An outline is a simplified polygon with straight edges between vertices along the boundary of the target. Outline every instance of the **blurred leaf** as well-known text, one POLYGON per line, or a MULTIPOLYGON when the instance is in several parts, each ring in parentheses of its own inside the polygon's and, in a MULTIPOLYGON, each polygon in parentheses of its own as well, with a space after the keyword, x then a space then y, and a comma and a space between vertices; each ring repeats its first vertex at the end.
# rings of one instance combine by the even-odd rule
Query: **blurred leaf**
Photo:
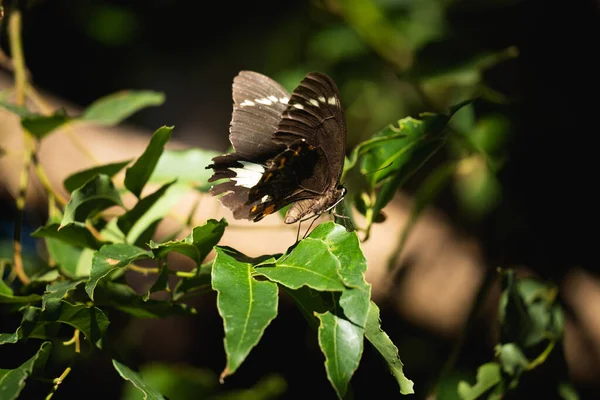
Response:
POLYGON ((165 145, 171 137, 173 128, 164 126, 155 131, 147 147, 142 155, 137 159, 133 165, 126 170, 125 183, 126 188, 139 198, 143 189, 153 172, 163 152, 165 145))
POLYGON ((308 45, 308 50, 311 57, 324 60, 331 64, 338 63, 367 53, 368 49, 364 44, 356 32, 346 25, 337 25, 319 30, 315 32, 308 45))
POLYGON ((83 185, 89 180, 97 175, 105 175, 112 178, 127 165, 133 160, 126 160, 126 161, 111 163, 97 166, 74 173, 69 176, 64 180, 63 185, 67 191, 72 192, 83 185))
POLYGON ((110 282, 104 284, 98 285, 94 293, 96 304, 104 306, 110 306, 129 314, 137 318, 163 318, 171 316, 177 316, 192 315, 196 314, 196 310, 184 304, 176 304, 169 301, 164 301, 149 299, 145 300, 142 296, 138 295, 131 287, 125 284, 110 282))
POLYGON ((83 15, 80 22, 87 33, 95 40, 105 46, 123 46, 131 43, 136 37, 139 32, 139 20, 140 16, 124 4, 114 4, 99 2, 86 5, 87 12, 83 15))
POLYGON ((160 267, 160 271, 155 281, 147 293, 143 295, 142 299, 145 301, 148 301, 151 294, 156 292, 163 291, 169 291, 169 270, 168 265, 164 264, 160 267))
POLYGON ((428 175, 418 189, 414 196, 414 199, 409 219, 404 226, 398 243, 394 251, 395 256, 402 254, 406 242, 419 217, 426 207, 433 202, 438 195, 448 183, 457 167, 455 162, 451 162, 441 165, 431 172, 428 175))
POLYGON ((73 271, 68 271, 69 277, 74 278, 81 277, 85 277, 89 276, 92 266, 92 261, 96 251, 88 248, 84 248, 81 253, 73 271))
POLYGON ((89 230, 84 223, 78 222, 74 222, 61 226, 57 223, 52 223, 41 227, 34 231, 30 236, 37 238, 53 238, 59 240, 64 243, 80 247, 86 247, 96 250, 106 243, 98 240, 89 230))
POLYGON ((468 158, 462 159, 456 170, 455 181, 455 185, 457 201, 466 214, 473 218, 479 219, 485 216, 497 206, 501 200, 502 194, 501 195, 502 188, 494 174, 490 171, 485 162, 480 156, 475 155, 468 158))
POLYGON ((129 381, 139 390, 143 393, 145 400, 164 400, 165 398, 157 391, 145 383, 139 374, 133 371, 129 368, 123 364, 113 359, 112 361, 115 369, 124 380, 129 381))
MULTIPOLYGON (((212 370, 198 368, 186 365, 173 365, 158 363, 146 364, 140 368, 140 374, 144 381, 151 382, 153 386, 171 400, 179 400, 208 399, 210 395, 215 391, 218 385, 218 381, 217 377, 212 370)), ((122 396, 122 400, 139 400, 143 399, 143 394, 133 385, 127 385, 122 396)))
POLYGON ((67 280, 61 281, 55 281, 47 285, 43 296, 42 297, 42 312, 46 309, 48 303, 53 302, 58 302, 64 298, 67 294, 69 292, 73 290, 80 284, 84 281, 82 280, 77 280, 73 281, 67 280))
POLYGON ((576 390, 571 385, 571 384, 564 382, 563 382, 559 384, 558 389, 560 397, 564 400, 579 400, 579 396, 576 390))
POLYGON ((320 325, 318 331, 318 337, 319 345, 325 357, 325 366, 328 378, 340 399, 344 397, 346 393, 350 379, 357 368, 362 354, 364 330, 351 322, 335 315, 330 312, 322 314, 315 314, 320 321, 320 325))
MULTIPOLYGON (((12 289, 7 284, 7 283, 0 279, 0 295, 4 295, 11 296, 14 294, 12 289)), ((2 274, 0 274, 0 277, 4 275, 2 274)))
POLYGON ((132 245, 121 243, 104 245, 102 248, 95 253, 92 262, 92 267, 89 280, 86 283, 85 289, 91 299, 94 300, 94 290, 99 282, 112 272, 125 267, 134 261, 143 258, 152 258, 152 253, 143 249, 132 245))
POLYGON ((185 255, 191 258, 195 261, 196 265, 200 265, 213 248, 220 240, 227 225, 227 221, 223 218, 219 221, 212 219, 208 220, 205 225, 195 227, 190 235, 183 239, 159 244, 152 242, 148 245, 153 253, 155 258, 164 258, 171 250, 185 255))
POLYGON ((23 304, 39 302, 42 298, 38 294, 33 294, 22 296, 5 293, 0 293, 0 304, 18 304, 23 303, 23 304))
POLYGON ((227 357, 226 367, 221 374, 220 380, 234 373, 239 367, 252 349, 259 341, 264 331, 277 314, 278 290, 276 284, 268 281, 258 281, 252 278, 253 268, 251 264, 239 261, 234 258, 230 250, 215 246, 216 255, 212 271, 212 286, 217 292, 217 306, 224 323, 225 331, 225 349, 227 357))
POLYGON ((516 344, 512 343, 505 344, 496 346, 496 354, 504 371, 509 375, 517 377, 526 370, 529 364, 529 361, 516 344))
POLYGON ((68 116, 64 110, 57 110, 54 114, 49 116, 41 115, 32 115, 23 117, 21 121, 22 127, 39 139, 41 139, 59 127, 73 120, 73 118, 68 116))
POLYGON ((29 110, 23 106, 19 106, 15 104, 10 102, 4 98, 0 98, 0 106, 8 111, 13 113, 22 118, 29 117, 34 117, 39 115, 29 110))
POLYGON ((167 198, 165 193, 173 186, 174 180, 164 185, 151 194, 148 195, 137 202, 134 207, 129 210, 118 218, 117 223, 119 228, 126 236, 127 242, 143 245, 135 242, 142 233, 155 222, 162 219, 168 213, 183 194, 181 190, 173 192, 176 195, 172 195, 167 198), (158 202, 166 198, 167 201, 158 202))
POLYGON ((83 186, 73 191, 71 198, 64 211, 64 216, 58 229, 61 229, 67 225, 76 222, 84 222, 87 218, 91 218, 97 213, 105 209, 115 205, 123 206, 120 196, 110 179, 107 175, 98 175, 83 186))
POLYGON ((499 364, 491 362, 483 365, 478 369, 476 385, 470 386, 466 381, 461 381, 458 386, 458 390, 459 394, 463 400, 473 400, 477 399, 490 391, 502 382, 501 369, 499 364))
POLYGON ((52 342, 43 342, 40 348, 33 357, 15 369, 9 370, 0 369, 0 392, 2 400, 13 400, 18 398, 26 383, 27 378, 33 374, 38 370, 44 368, 49 356, 52 346, 52 342))
POLYGON ((163 184, 176 178, 178 183, 193 186, 204 192, 208 191, 211 185, 208 180, 212 174, 212 170, 208 170, 204 167, 211 163, 213 157, 220 155, 220 153, 203 149, 173 150, 165 149, 158 162, 148 182, 163 184))
POLYGON ((352 27, 363 40, 376 52, 384 59, 389 62, 401 71, 409 69, 413 62, 413 52, 409 40, 401 32, 397 31, 386 17, 383 11, 379 9, 376 3, 372 1, 354 0, 341 0, 338 5, 339 9, 348 25, 352 27))
POLYGON ((291 289, 297 289, 302 286, 306 286, 321 291, 340 291, 345 288, 344 284, 338 275, 339 261, 332 255, 327 246, 322 240, 314 239, 309 237, 299 242, 290 254, 283 256, 274 266, 263 266, 256 269, 256 275, 262 275, 291 289))
POLYGON ((127 90, 108 95, 97 100, 88 107, 84 111, 80 119, 87 122, 92 122, 104 125, 114 125, 118 124, 140 110, 147 107, 154 106, 158 106, 164 103, 165 97, 163 93, 151 91, 141 91, 127 90))
POLYGON ((390 371, 397 381, 400 389, 400 394, 414 394, 414 383, 406 377, 403 370, 403 364, 399 356, 397 348, 386 333, 381 329, 380 310, 374 302, 370 302, 368 317, 365 329, 365 336, 377 350, 386 362, 390 371))

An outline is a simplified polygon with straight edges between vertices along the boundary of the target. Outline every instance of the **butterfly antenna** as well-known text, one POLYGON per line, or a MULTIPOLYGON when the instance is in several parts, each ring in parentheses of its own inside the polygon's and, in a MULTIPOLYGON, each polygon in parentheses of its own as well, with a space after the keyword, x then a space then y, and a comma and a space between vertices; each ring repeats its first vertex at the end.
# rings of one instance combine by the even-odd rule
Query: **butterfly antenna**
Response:
POLYGON ((385 166, 382 167, 373 171, 367 172, 361 175, 365 176, 383 170, 392 166, 393 162, 392 160, 390 163, 385 166))

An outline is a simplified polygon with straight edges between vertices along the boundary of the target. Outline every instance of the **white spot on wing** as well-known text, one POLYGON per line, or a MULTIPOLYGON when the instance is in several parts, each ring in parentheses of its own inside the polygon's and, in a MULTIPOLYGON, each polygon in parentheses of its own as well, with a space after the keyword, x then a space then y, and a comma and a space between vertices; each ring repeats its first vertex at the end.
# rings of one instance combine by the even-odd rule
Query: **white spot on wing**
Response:
POLYGON ((244 100, 240 105, 241 107, 248 106, 254 106, 255 104, 255 103, 249 100, 244 100))
POLYGON ((258 104, 270 105, 272 104, 271 100, 270 100, 267 98, 263 98, 259 99, 255 99, 255 102, 260 103, 258 104))
POLYGON ((231 178, 231 180, 236 182, 235 186, 241 186, 245 187, 250 188, 254 187, 260 180, 265 170, 263 166, 261 165, 243 161, 239 161, 243 166, 243 168, 228 168, 236 174, 236 176, 231 178))
POLYGON ((274 103, 277 103, 278 102, 278 98, 276 96, 270 95, 272 96, 268 96, 268 99, 274 103))
POLYGON ((279 99, 280 102, 284 104, 287 104, 289 100, 289 98, 287 97, 283 97, 279 99))
POLYGON ((294 106, 294 107, 298 109, 302 109, 300 110, 304 109, 304 106, 301 104, 297 103, 292 105, 294 106))
POLYGON ((309 102, 312 105, 316 107, 319 107, 319 105, 318 101, 314 99, 310 99, 309 102))
POLYGON ((321 96, 319 96, 318 99, 320 102, 325 103, 326 101, 325 97, 321 96))
POLYGON ((265 203, 265 202, 269 201, 270 198, 269 195, 266 195, 261 198, 261 203, 265 203))
POLYGON ((328 98, 328 104, 332 105, 336 105, 337 103, 336 98, 333 96, 328 98))

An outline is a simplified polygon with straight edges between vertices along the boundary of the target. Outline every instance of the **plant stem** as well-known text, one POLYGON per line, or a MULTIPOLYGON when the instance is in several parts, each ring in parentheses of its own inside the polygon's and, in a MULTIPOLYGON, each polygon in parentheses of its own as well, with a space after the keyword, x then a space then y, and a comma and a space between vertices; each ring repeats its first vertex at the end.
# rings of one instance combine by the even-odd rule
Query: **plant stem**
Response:
MULTIPOLYGON (((34 147, 33 140, 25 130, 24 133, 24 164, 20 180, 18 196, 16 202, 17 211, 16 213, 13 245, 14 271, 24 285, 29 283, 30 279, 25 272, 22 259, 21 228, 26 199, 26 194, 29 182, 29 169, 33 159, 34 147)), ((16 104, 20 106, 24 106, 25 96, 26 79, 25 66, 21 38, 21 15, 19 9, 14 9, 11 13, 9 19, 9 40, 14 69, 16 104)))
MULTIPOLYGON (((72 369, 70 364, 63 372, 59 377, 53 380, 54 385, 49 394, 47 395, 46 400, 50 400, 56 392, 61 384, 64 380, 68 376, 72 369)), ((73 337, 69 340, 63 343, 63 345, 67 346, 75 343, 75 353, 78 354, 80 353, 80 343, 79 336, 80 332, 79 329, 75 329, 73 337)))

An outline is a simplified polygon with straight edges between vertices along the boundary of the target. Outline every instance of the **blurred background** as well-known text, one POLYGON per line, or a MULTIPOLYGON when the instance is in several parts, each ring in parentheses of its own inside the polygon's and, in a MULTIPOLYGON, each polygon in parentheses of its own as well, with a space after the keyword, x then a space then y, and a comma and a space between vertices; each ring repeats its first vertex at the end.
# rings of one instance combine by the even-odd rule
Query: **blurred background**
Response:
MULTIPOLYGON (((131 118, 128 124, 149 134, 161 125, 175 125, 174 140, 186 146, 226 151, 231 113, 231 82, 239 70, 254 70, 270 76, 291 90, 308 71, 322 71, 332 76, 339 86, 346 112, 349 149, 396 120, 424 112, 448 112, 450 106, 468 99, 477 99, 458 113, 450 125, 465 139, 453 141, 404 187, 401 195, 409 200, 434 170, 448 160, 458 160, 460 166, 436 196, 428 224, 446 227, 453 236, 467 238, 477 253, 478 275, 470 281, 468 270, 451 293, 469 292, 474 295, 456 306, 461 315, 422 313, 419 306, 436 303, 436 285, 453 285, 449 277, 461 267, 447 264, 435 274, 411 275, 425 290, 420 304, 399 293, 416 260, 399 257, 393 282, 380 289, 383 327, 399 347, 406 373, 415 383, 418 398, 423 398, 438 380, 472 304, 479 285, 499 266, 513 267, 556 283, 577 334, 568 361, 569 373, 582 397, 594 398, 600 379, 600 320, 580 309, 597 310, 599 288, 592 213, 597 207, 590 175, 597 129, 595 84, 600 65, 596 56, 600 26, 600 4, 595 1, 552 2, 513 0, 354 0, 226 2, 103 0, 31 0, 23 16, 23 38, 26 62, 34 85, 68 105, 84 107, 101 96, 123 89, 150 89, 166 93, 165 105, 144 110, 131 118)), ((327 381, 317 344, 299 313, 290 305, 285 307, 241 369, 218 389, 214 379, 224 365, 221 322, 210 296, 201 300, 198 318, 152 321, 145 325, 115 320, 111 328, 135 365, 148 368, 155 380, 174 378, 158 366, 148 367, 153 362, 184 366, 191 381, 220 391, 258 386, 284 398, 303 398, 317 392, 335 396, 327 381)), ((496 303, 492 295, 466 336, 451 371, 444 372, 437 398, 458 398, 452 391, 459 379, 474 379, 477 366, 492 359, 496 303)), ((76 369, 60 389, 58 397, 116 398, 130 396, 108 360, 96 355, 76 369)), ((363 360, 352 382, 357 399, 376 392, 383 398, 394 397, 398 389, 383 365, 366 345, 363 360)), ((11 249, 13 200, 4 189, 0 214, 3 249, 11 249)), ((44 210, 28 210, 31 229, 43 224, 44 210)), ((427 253, 431 240, 423 229, 419 252, 427 253)), ((399 214, 410 214, 410 202, 396 201, 399 214)), ((402 229, 403 223, 392 212, 386 223, 402 229)), ((389 237, 378 246, 393 248, 398 238, 389 237)), ((539 373, 536 378, 555 376, 548 371, 539 373)), ((7 49, 4 25, 1 46, 7 49)), ((532 396, 541 389, 532 384, 532 396)))

